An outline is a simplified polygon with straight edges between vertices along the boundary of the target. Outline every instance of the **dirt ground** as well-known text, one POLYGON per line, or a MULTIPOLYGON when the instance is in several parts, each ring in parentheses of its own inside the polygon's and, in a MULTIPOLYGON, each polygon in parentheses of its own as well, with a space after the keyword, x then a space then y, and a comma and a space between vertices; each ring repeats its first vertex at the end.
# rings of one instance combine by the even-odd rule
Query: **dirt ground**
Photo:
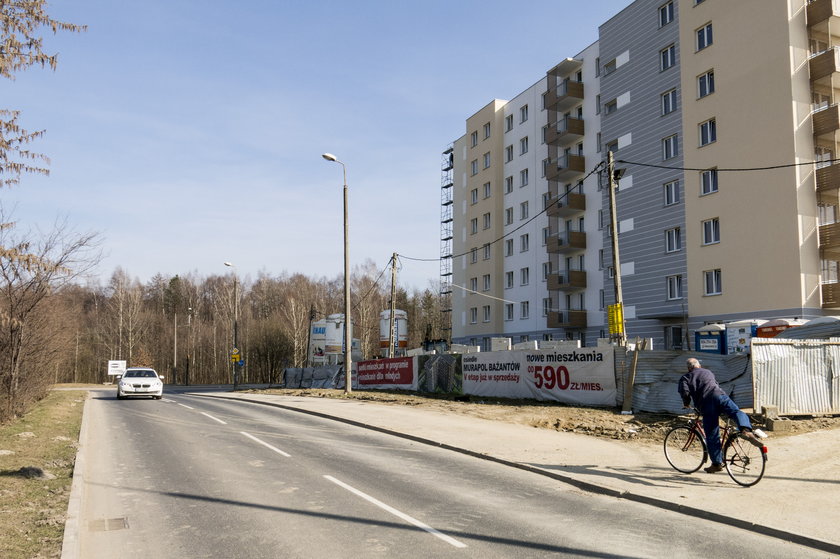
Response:
MULTIPOLYGON (((679 422, 679 418, 669 414, 638 413, 633 415, 620 415, 620 408, 587 408, 523 400, 512 400, 471 397, 454 397, 450 395, 419 394, 387 391, 355 391, 348 396, 341 390, 318 389, 301 389, 297 390, 270 390, 270 392, 286 395, 333 398, 349 398, 374 401, 381 404, 392 405, 417 406, 440 412, 462 414, 492 420, 529 425, 534 427, 644 443, 659 442, 669 428, 679 422)), ((824 429, 840 429, 840 416, 810 417, 812 416, 791 418, 789 431, 769 432, 761 415, 751 415, 754 425, 765 429, 773 438, 824 429)))

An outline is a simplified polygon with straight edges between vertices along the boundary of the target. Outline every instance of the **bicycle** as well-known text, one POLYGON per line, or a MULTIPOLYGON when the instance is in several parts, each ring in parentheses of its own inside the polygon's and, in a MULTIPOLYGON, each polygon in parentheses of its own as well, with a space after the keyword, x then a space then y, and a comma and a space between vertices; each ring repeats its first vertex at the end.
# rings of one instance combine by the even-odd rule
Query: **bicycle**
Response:
MULTIPOLYGON (((723 461, 727 472, 734 482, 747 488, 759 482, 764 474, 767 457, 767 446, 758 447, 741 435, 737 426, 727 417, 725 424, 721 429, 723 461)), ((669 430, 664 439, 664 450, 667 461, 673 468, 682 473, 693 473, 700 469, 708 458, 708 451, 702 424, 702 414, 695 408, 695 416, 687 421, 687 425, 678 425, 669 430)))

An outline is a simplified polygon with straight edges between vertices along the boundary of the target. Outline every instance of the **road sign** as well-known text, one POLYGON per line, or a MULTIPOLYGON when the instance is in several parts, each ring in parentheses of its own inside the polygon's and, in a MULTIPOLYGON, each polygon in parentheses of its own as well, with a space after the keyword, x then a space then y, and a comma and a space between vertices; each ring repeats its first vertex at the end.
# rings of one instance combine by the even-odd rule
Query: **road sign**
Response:
POLYGON ((125 373, 126 367, 126 361, 122 360, 109 360, 108 363, 108 376, 121 376, 125 373))
POLYGON ((238 348, 233 348, 230 353, 231 361, 232 363, 236 363, 240 361, 240 352, 238 348))

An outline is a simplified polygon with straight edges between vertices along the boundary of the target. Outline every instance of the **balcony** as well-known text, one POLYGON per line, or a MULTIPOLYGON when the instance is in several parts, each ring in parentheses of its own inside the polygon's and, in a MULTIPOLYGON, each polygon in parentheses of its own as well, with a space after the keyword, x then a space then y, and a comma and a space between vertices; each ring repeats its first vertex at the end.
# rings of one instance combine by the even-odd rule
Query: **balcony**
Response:
POLYGON ((585 156, 579 155, 565 154, 558 159, 556 180, 567 180, 572 178, 576 175, 583 174, 586 169, 585 156))
POLYGON ((587 288, 587 275, 585 271, 575 270, 568 270, 563 274, 550 274, 547 279, 547 289, 550 291, 579 291, 587 288))
POLYGON ((812 114, 813 131, 815 135, 820 136, 826 134, 832 134, 840 128, 840 107, 837 105, 831 105, 812 114))
POLYGON ((586 198, 584 194, 570 192, 562 196, 559 196, 551 202, 546 211, 548 217, 564 217, 574 215, 586 211, 586 198))
POLYGON ((545 106, 547 110, 553 110, 561 112, 569 109, 582 102, 584 97, 584 86, 582 82, 573 81, 566 79, 557 88, 548 90, 545 96, 545 106))
POLYGON ((825 283, 821 285, 822 303, 822 308, 835 308, 840 307, 840 283, 825 283))
POLYGON ((821 258, 825 260, 840 260, 840 222, 829 224, 819 226, 819 243, 822 253, 821 258))
POLYGON ((546 143, 550 145, 565 145, 580 139, 585 134, 584 120, 579 118, 567 117, 558 122, 556 127, 551 126, 547 129, 546 136, 546 143))
POLYGON ((809 59, 809 69, 811 82, 816 81, 831 75, 836 72, 840 71, 840 50, 836 48, 831 48, 809 59))
POLYGON ((821 167, 816 170, 816 186, 822 202, 826 202, 834 205, 838 204, 838 189, 840 189, 840 165, 828 165, 821 167))
POLYGON ((547 252, 559 254, 567 254, 586 250, 586 233, 578 231, 567 231, 561 233, 556 236, 552 236, 548 237, 546 247, 547 252))
POLYGON ((812 0, 807 7, 807 22, 809 27, 825 22, 833 17, 840 17, 840 6, 838 0, 812 0))
POLYGON ((557 312, 549 312, 547 318, 547 328, 587 328, 587 312, 584 310, 565 310, 557 312))

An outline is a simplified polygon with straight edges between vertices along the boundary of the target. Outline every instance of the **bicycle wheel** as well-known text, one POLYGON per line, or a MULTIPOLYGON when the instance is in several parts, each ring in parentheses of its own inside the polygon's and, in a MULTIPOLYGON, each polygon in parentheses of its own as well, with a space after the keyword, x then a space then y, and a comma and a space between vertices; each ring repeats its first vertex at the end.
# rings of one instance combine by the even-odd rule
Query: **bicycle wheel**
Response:
POLYGON ((698 470, 707 459, 707 451, 704 442, 697 432, 687 426, 676 426, 666 434, 664 441, 664 450, 667 461, 674 469, 683 473, 692 473, 698 470))
POLYGON ((765 468, 766 458, 765 447, 756 447, 750 442, 738 436, 730 436, 723 450, 725 467, 730 477, 739 485, 747 487, 754 485, 762 478, 765 468))

